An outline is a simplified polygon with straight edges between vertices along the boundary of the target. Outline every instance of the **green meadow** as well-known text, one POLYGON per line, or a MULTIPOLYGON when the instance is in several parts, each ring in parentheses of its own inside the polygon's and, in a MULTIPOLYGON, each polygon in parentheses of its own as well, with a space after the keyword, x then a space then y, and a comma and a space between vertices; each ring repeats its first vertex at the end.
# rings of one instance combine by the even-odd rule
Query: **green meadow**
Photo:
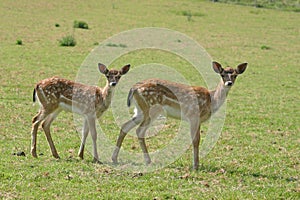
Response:
MULTIPOLYGON (((300 30, 299 1, 285 1, 281 4, 276 1, 223 1, 217 2, 196 0, 152 1, 103 1, 95 0, 81 1, 1 0, 0 13, 0 120, 0 199, 205 199, 300 199, 300 193, 300 100, 300 65, 300 30), (201 165, 198 171, 192 171, 192 151, 191 147, 176 161, 158 170, 146 173, 117 169, 107 162, 102 165, 93 163, 91 151, 86 148, 84 161, 77 156, 80 144, 80 134, 75 127, 72 114, 63 112, 52 125, 52 137, 61 159, 53 158, 44 134, 40 127, 38 134, 37 151, 39 158, 33 158, 30 154, 31 132, 31 120, 38 110, 38 105, 33 106, 32 93, 34 86, 38 81, 55 75, 74 80, 82 63, 92 50, 107 39, 121 32, 143 27, 158 27, 177 31, 191 38, 201 45, 213 59, 225 66, 234 67, 243 62, 248 62, 248 67, 244 74, 238 77, 227 98, 226 117, 220 138, 208 155, 200 160, 201 165), (70 42, 73 46, 61 46, 61 42, 70 42), (24 152, 26 156, 17 156, 17 152, 24 152)), ((191 70, 187 61, 173 54, 149 49, 130 53, 115 60, 109 67, 118 69, 129 62, 133 68, 149 63, 159 63, 170 66, 179 71, 194 85, 203 85, 203 80, 191 70)), ((167 144, 178 128, 180 121, 168 119, 165 126, 157 136, 146 139, 151 152, 167 144)), ((116 122, 110 109, 98 120, 113 144, 117 140, 120 128, 116 122)), ((126 137, 122 148, 132 152, 142 152, 136 137, 126 137)), ((129 48, 123 42, 106 44, 112 48, 129 48)), ((202 133, 205 138, 208 124, 203 124, 202 133)), ((97 85, 104 86, 103 76, 97 85)), ((125 99, 121 108, 127 109, 125 99)), ((123 87, 121 81, 117 87, 123 87)))

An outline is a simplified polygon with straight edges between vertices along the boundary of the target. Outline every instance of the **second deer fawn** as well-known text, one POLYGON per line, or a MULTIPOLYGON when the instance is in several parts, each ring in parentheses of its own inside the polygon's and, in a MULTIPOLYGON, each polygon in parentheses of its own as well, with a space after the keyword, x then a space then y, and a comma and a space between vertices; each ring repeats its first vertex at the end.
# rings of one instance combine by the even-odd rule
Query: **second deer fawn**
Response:
POLYGON ((221 80, 216 89, 211 91, 203 87, 185 85, 164 80, 156 79, 149 79, 135 84, 130 90, 128 96, 128 105, 129 107, 133 98, 135 101, 135 114, 131 119, 122 125, 115 149, 112 156, 113 163, 117 163, 119 152, 123 141, 128 132, 136 126, 139 125, 136 132, 144 157, 145 163, 150 165, 151 161, 145 142, 145 134, 151 123, 156 119, 158 115, 163 114, 172 118, 181 119, 186 120, 190 125, 190 132, 192 140, 194 160, 193 165, 193 169, 198 169, 199 163, 200 124, 205 121, 214 113, 219 109, 224 102, 229 91, 233 85, 238 75, 243 73, 246 69, 247 63, 239 64, 236 69, 229 67, 223 69, 220 63, 214 62, 212 64, 213 70, 221 76, 221 80), (160 106, 160 110, 156 108, 160 106))
POLYGON ((113 70, 115 69, 108 70, 106 66, 100 63, 99 62, 98 67, 100 72, 105 75, 107 80, 105 88, 100 88, 96 86, 90 86, 68 80, 62 78, 54 77, 43 80, 36 84, 33 94, 33 101, 39 100, 40 108, 38 113, 32 120, 32 129, 31 133, 32 137, 31 151, 32 157, 37 157, 36 148, 37 131, 40 124, 41 123, 51 150, 52 154, 55 158, 60 158, 51 137, 50 130, 51 124, 60 112, 64 110, 70 112, 74 112, 84 117, 84 121, 82 133, 82 139, 78 156, 83 159, 85 143, 89 132, 91 133, 93 144, 93 152, 94 162, 100 162, 97 150, 97 146, 96 142, 97 138, 96 125, 96 119, 100 117, 107 109, 110 105, 114 89, 121 77, 129 71, 131 65, 126 65, 120 70, 113 70))

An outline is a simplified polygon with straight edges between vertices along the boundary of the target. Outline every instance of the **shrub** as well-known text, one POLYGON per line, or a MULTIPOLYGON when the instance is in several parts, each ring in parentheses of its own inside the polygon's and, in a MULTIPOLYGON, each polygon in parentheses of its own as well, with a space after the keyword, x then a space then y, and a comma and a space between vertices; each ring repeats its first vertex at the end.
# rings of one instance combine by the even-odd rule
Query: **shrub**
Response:
POLYGON ((74 46, 76 45, 76 41, 74 37, 75 36, 69 35, 66 36, 59 40, 60 46, 74 46))
POLYGON ((113 47, 118 47, 125 48, 128 46, 124 44, 119 44, 109 43, 107 44, 106 45, 106 46, 113 47))
POLYGON ((21 39, 18 39, 16 42, 17 45, 23 45, 23 43, 21 39))
POLYGON ((178 11, 174 12, 178 15, 181 15, 187 17, 188 22, 189 21, 193 21, 192 20, 193 15, 195 17, 201 17, 205 16, 205 14, 198 12, 193 12, 193 13, 190 11, 185 10, 183 11, 178 11))
POLYGON ((263 50, 270 50, 271 48, 271 47, 264 45, 262 45, 261 48, 263 50))
POLYGON ((182 11, 182 15, 187 17, 187 20, 190 21, 191 21, 192 15, 191 11, 182 11))
POLYGON ((75 28, 88 29, 89 28, 87 23, 83 21, 76 21, 75 19, 73 27, 75 28))

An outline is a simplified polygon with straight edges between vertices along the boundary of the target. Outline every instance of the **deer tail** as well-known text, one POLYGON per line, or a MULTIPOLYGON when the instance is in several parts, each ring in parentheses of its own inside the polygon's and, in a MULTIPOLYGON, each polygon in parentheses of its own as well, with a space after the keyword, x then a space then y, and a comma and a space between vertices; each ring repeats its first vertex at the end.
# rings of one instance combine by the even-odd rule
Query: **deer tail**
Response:
POLYGON ((135 90, 132 88, 131 88, 128 94, 127 101, 127 106, 130 107, 131 105, 131 103, 133 96, 135 90))
POLYGON ((36 102, 36 89, 34 87, 33 94, 33 102, 36 102))

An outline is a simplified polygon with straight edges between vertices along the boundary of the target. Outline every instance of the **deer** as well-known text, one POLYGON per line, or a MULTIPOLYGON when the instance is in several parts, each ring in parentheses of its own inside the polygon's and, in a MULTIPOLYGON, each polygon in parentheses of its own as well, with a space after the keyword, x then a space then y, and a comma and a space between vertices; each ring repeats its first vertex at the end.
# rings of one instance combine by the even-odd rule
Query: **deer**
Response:
POLYGON ((215 72, 221 76, 221 80, 215 90, 209 90, 203 87, 197 86, 192 86, 160 79, 149 79, 139 82, 132 86, 129 92, 127 100, 127 106, 130 107, 132 100, 135 105, 134 113, 133 117, 122 125, 112 156, 112 160, 114 164, 118 164, 118 155, 125 137, 130 130, 137 126, 136 133, 138 140, 144 156, 144 160, 147 165, 151 163, 151 159, 149 155, 145 141, 145 133, 153 121, 160 115, 164 115, 167 117, 184 120, 189 123, 190 131, 190 135, 192 139, 193 151, 193 169, 198 170, 199 166, 199 156, 200 128, 201 124, 210 118, 212 114, 216 113, 225 101, 230 89, 234 84, 237 77, 245 71, 248 64, 246 63, 239 64, 235 69, 231 67, 224 68, 216 61, 212 62, 212 67, 215 72))
POLYGON ((39 101, 40 107, 39 112, 32 118, 31 143, 31 155, 37 159, 36 147, 37 141, 37 133, 40 123, 42 123, 42 128, 44 131, 50 148, 52 153, 53 157, 58 159, 60 158, 53 142, 50 132, 50 126, 54 120, 59 114, 62 111, 72 112, 81 115, 84 119, 82 131, 81 144, 79 149, 78 156, 83 160, 85 144, 88 134, 90 131, 93 145, 93 162, 101 163, 98 156, 97 147, 96 119, 100 118, 103 113, 107 110, 111 103, 115 88, 121 77, 127 73, 130 68, 130 64, 124 66, 119 70, 112 69, 110 70, 103 64, 99 63, 98 66, 100 73, 106 76, 106 84, 104 88, 102 88, 95 86, 91 86, 54 76, 50 78, 42 80, 36 84, 33 93, 33 102, 39 101))

